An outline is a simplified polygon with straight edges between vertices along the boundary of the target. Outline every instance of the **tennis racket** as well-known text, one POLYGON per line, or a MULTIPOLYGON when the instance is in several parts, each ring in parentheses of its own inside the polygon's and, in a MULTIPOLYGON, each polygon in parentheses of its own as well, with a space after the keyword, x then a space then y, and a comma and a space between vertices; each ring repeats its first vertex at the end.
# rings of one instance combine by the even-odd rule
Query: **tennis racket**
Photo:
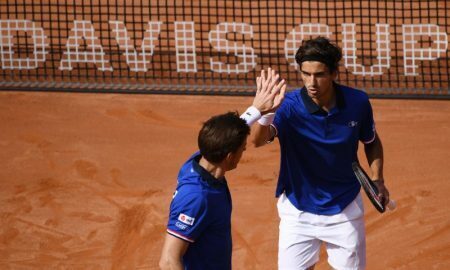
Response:
POLYGON ((387 206, 388 210, 393 210, 397 207, 395 201, 391 200, 385 205, 384 198, 380 198, 378 195, 378 190, 374 182, 370 179, 366 173, 361 167, 358 162, 353 162, 352 165, 353 172, 360 183, 366 194, 371 202, 377 210, 381 213, 385 212, 387 206))

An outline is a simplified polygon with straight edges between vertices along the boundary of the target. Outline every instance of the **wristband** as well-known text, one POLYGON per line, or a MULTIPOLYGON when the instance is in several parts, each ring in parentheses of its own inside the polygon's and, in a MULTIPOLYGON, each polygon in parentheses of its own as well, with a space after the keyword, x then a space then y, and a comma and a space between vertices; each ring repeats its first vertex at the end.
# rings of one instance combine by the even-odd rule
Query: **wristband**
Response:
POLYGON ((259 110, 255 107, 253 106, 251 106, 239 117, 245 120, 248 126, 250 126, 254 123, 261 118, 261 114, 259 110))
POLYGON ((268 113, 264 115, 258 120, 258 123, 263 126, 268 126, 272 124, 275 116, 275 113, 268 113))

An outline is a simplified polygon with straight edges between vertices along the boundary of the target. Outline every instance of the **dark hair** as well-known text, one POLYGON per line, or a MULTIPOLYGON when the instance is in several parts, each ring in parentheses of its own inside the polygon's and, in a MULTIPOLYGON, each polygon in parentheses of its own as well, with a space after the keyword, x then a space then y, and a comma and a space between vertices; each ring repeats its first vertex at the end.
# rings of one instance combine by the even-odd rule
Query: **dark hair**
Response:
POLYGON ((203 157, 210 162, 214 163, 218 163, 224 160, 228 154, 236 152, 242 145, 250 133, 250 128, 246 123, 246 121, 240 118, 237 112, 229 112, 224 114, 213 116, 203 124, 198 136, 198 146, 203 157))
POLYGON ((301 66, 304 61, 316 61, 324 63, 328 68, 331 73, 338 69, 338 64, 342 57, 342 53, 340 48, 330 42, 328 38, 322 37, 318 37, 313 39, 303 41, 302 44, 296 53, 295 58, 296 62, 301 66))

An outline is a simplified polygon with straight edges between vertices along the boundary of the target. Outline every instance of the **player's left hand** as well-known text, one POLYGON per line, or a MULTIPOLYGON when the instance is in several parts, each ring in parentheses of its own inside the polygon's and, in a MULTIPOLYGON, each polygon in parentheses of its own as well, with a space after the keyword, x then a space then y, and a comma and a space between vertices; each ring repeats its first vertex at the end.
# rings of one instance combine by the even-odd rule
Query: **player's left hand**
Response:
POLYGON ((389 196, 389 192, 384 183, 384 180, 375 180, 374 183, 376 186, 378 190, 378 195, 383 201, 385 207, 390 200, 389 196))

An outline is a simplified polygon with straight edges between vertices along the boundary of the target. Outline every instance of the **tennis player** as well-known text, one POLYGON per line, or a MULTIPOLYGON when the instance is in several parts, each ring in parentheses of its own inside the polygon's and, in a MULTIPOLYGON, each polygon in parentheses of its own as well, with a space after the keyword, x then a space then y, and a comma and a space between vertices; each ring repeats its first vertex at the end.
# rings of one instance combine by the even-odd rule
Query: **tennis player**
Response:
POLYGON ((304 87, 287 93, 285 99, 275 114, 265 114, 265 121, 258 121, 254 131, 254 142, 257 147, 262 146, 278 137, 281 153, 280 172, 276 190, 277 204, 280 220, 278 264, 280 270, 288 270, 313 269, 319 258, 320 245, 324 242, 328 256, 328 263, 336 270, 364 269, 366 264, 364 213, 359 184, 353 173, 351 163, 357 160, 358 141, 364 144, 365 153, 372 173, 372 177, 385 201, 389 201, 389 193, 384 184, 383 173, 383 148, 379 137, 376 133, 371 104, 365 92, 341 85, 335 82, 338 70, 338 64, 342 57, 341 49, 324 37, 304 41, 294 57, 299 65, 304 87))
POLYGON ((231 216, 232 204, 230 194, 225 177, 226 172, 236 168, 246 147, 247 138, 250 132, 250 125, 261 118, 261 114, 265 114, 276 109, 282 101, 286 87, 284 81, 279 81, 278 76, 274 71, 269 70, 266 78, 264 70, 257 80, 257 91, 252 106, 241 116, 231 112, 213 117, 204 123, 198 135, 198 144, 200 151, 192 155, 182 167, 178 176, 178 184, 171 203, 166 236, 159 265, 161 269, 231 270, 232 241, 231 236, 231 216))

